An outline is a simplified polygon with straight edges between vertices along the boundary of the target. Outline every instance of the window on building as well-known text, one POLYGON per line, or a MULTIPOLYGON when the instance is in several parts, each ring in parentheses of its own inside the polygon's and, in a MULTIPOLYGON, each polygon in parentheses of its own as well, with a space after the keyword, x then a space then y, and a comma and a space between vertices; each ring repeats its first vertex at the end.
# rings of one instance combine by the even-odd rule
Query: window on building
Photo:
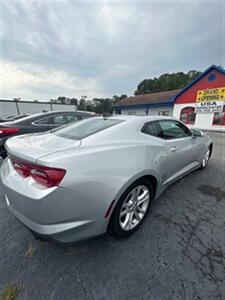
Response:
POLYGON ((169 111, 160 111, 159 110, 158 115, 163 116, 169 116, 170 115, 169 111))
POLYGON ((188 124, 194 124, 195 122, 196 117, 195 108, 193 107, 186 107, 182 109, 180 115, 180 119, 183 123, 188 124))
POLYGON ((208 81, 212 82, 210 81, 215 81, 216 79, 216 75, 213 73, 211 73, 210 75, 209 73, 208 80, 208 81))
POLYGON ((214 113, 213 124, 214 125, 225 125, 225 106, 224 104, 223 110, 224 111, 219 113, 219 112, 214 113))

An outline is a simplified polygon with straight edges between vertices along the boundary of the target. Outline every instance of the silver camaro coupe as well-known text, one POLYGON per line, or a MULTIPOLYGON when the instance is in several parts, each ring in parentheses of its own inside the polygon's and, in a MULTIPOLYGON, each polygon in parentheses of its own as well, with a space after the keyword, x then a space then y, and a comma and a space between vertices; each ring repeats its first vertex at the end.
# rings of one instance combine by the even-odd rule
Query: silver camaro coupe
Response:
POLYGON ((208 136, 197 130, 192 131, 179 121, 170 117, 148 116, 114 116, 112 117, 97 117, 77 122, 46 133, 37 133, 13 137, 7 140, 6 145, 8 156, 2 163, 0 173, 6 202, 9 209, 16 217, 22 223, 37 237, 62 243, 66 243, 88 238, 108 232, 115 237, 127 237, 134 233, 141 225, 146 217, 153 199, 158 197, 167 186, 195 169, 205 169, 212 152, 213 144, 208 136))

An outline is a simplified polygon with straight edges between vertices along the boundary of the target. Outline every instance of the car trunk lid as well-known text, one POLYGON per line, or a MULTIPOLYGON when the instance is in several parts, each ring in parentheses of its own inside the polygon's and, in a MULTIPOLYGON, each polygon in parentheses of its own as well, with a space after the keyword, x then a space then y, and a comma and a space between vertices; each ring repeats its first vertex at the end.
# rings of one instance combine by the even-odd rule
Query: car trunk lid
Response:
POLYGON ((14 156, 23 160, 31 162, 36 163, 38 159, 42 157, 53 153, 70 149, 75 147, 79 147, 82 141, 78 140, 73 140, 57 136, 49 132, 45 133, 41 133, 29 134, 17 136, 10 138, 6 141, 6 149, 9 155, 14 156))

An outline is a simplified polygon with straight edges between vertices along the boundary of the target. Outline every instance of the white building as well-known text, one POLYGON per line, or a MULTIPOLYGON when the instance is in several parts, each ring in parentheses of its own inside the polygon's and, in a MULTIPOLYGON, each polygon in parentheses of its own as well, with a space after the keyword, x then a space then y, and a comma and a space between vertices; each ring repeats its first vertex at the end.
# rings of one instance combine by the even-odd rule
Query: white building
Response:
POLYGON ((12 115, 17 115, 30 114, 39 113, 45 111, 61 110, 62 111, 76 111, 77 109, 77 105, 60 104, 48 102, 39 102, 25 101, 19 100, 21 101, 5 100, 1 100, 0 98, 0 117, 3 118, 12 115))

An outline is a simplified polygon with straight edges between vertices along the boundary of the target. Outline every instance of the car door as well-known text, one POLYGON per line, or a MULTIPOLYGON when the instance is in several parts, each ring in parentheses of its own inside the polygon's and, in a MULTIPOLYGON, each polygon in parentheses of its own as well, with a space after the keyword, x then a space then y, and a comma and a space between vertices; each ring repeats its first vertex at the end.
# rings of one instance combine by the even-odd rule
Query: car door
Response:
POLYGON ((161 134, 161 128, 157 121, 153 120, 155 121, 145 122, 141 130, 141 133, 145 134, 144 140, 146 144, 147 146, 148 144, 148 152, 147 150, 148 155, 148 159, 146 164, 146 168, 149 168, 149 165, 157 170, 158 173, 160 177, 160 181, 163 182, 167 179, 168 175, 167 168, 167 149, 165 144, 166 144, 165 140, 160 136, 161 134), (150 138, 146 137, 146 135, 152 137, 150 138))
POLYGON ((172 182, 173 180, 198 166, 199 162, 200 145, 198 141, 194 138, 191 131, 184 125, 178 121, 174 120, 159 120, 158 122, 161 129, 159 136, 165 141, 165 145, 167 153, 167 176, 166 183, 172 182))

